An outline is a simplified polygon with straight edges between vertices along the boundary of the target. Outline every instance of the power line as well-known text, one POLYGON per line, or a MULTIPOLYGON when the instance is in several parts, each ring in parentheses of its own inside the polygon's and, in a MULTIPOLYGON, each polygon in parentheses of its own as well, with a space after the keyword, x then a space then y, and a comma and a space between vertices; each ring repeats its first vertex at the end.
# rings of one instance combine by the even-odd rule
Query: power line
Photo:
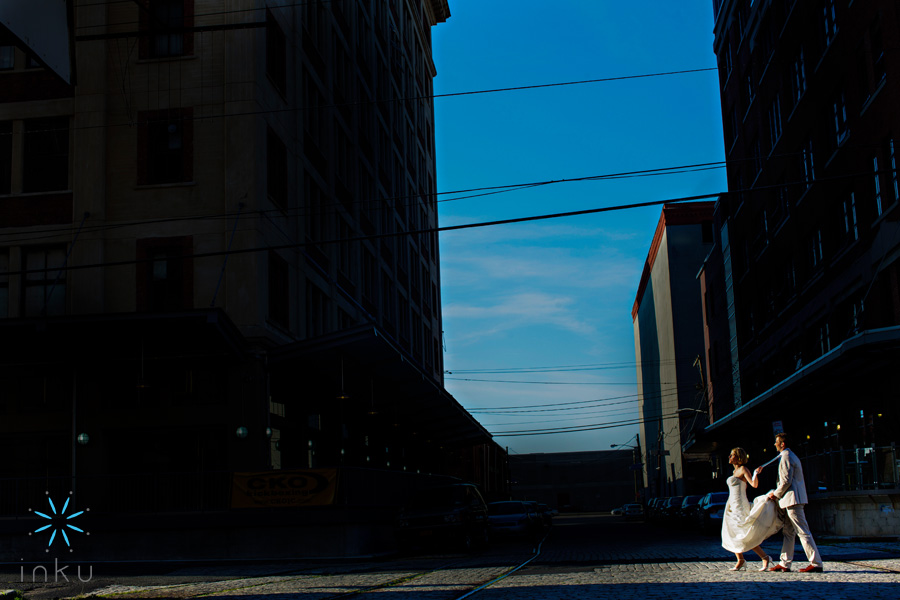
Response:
MULTIPOLYGON (((470 382, 484 382, 501 383, 524 384, 551 385, 637 385, 637 382, 565 382, 543 381, 530 381, 510 380, 488 379, 459 378, 445 377, 445 380, 450 380, 470 382)), ((663 382, 668 384, 669 382, 663 382)))
POLYGON ((504 423, 482 424, 485 428, 496 427, 519 426, 529 424, 560 422, 568 422, 580 420, 587 416, 596 415, 620 415, 634 413, 636 408, 630 407, 622 407, 604 411, 593 411, 581 413, 577 416, 573 416, 555 419, 545 419, 534 421, 528 421, 513 423, 504 423))
POLYGON ((466 408, 470 412, 493 411, 508 410, 517 411, 526 409, 564 406, 603 402, 614 400, 621 400, 627 398, 637 398, 637 394, 626 395, 579 401, 575 401, 556 403, 528 405, 496 407, 474 408, 466 408))
POLYGON ((660 422, 668 418, 678 417, 677 413, 674 414, 662 415, 658 417, 645 419, 640 418, 579 426, 575 426, 562 428, 553 428, 529 430, 525 430, 510 432, 490 433, 494 437, 515 437, 537 435, 549 435, 563 433, 574 433, 638 425, 653 422, 660 422))
MULTIPOLYGON (((231 250, 188 254, 170 258, 193 259, 216 257, 227 255, 244 254, 268 251, 291 250, 308 246, 322 246, 331 244, 427 234, 431 233, 456 231, 479 228, 580 216, 670 204, 684 203, 701 200, 707 200, 730 194, 752 193, 804 184, 807 182, 795 182, 789 184, 785 183, 740 190, 721 191, 712 193, 588 209, 531 216, 463 224, 459 225, 394 232, 310 242, 295 242, 286 244, 261 246, 231 250)), ((66 267, 67 271, 116 266, 122 266, 154 262, 153 258, 146 258, 72 265, 66 267)), ((842 180, 862 176, 870 176, 871 171, 859 174, 845 175, 816 179, 817 182, 842 180)), ((20 275, 32 273, 44 273, 43 269, 10 271, 7 275, 20 275)))
MULTIPOLYGON (((438 192, 434 195, 444 195, 461 194, 487 190, 514 191, 527 187, 545 186, 558 184, 613 179, 623 176, 634 176, 664 174, 675 170, 707 165, 725 165, 721 162, 702 163, 624 172, 514 184, 438 192)), ((236 211, 227 213, 184 216, 111 223, 85 227, 85 231, 103 231, 127 227, 182 221, 227 219, 238 214, 236 211)), ((270 213, 294 217, 333 214, 337 211, 322 211, 314 212, 298 207, 285 212, 278 208, 255 211, 244 217, 254 216, 261 218, 270 213)), ((58 233, 67 234, 71 229, 70 225, 29 231, 27 235, 15 232, 0 233, 0 236, 32 235, 17 239, 25 241, 44 239, 58 233), (34 237, 33 234, 50 234, 42 237, 34 237)), ((355 200, 352 204, 361 204, 372 201, 384 203, 377 210, 386 210, 393 208, 387 204, 394 200, 401 200, 421 197, 418 195, 404 195, 398 196, 355 200)), ((466 199, 481 196, 476 194, 471 196, 464 196, 435 201, 438 203, 466 199)), ((343 203, 336 200, 326 206, 335 208, 343 203)))
MULTIPOLYGON (((618 362, 614 363, 594 363, 570 365, 518 367, 474 369, 455 369, 452 371, 445 371, 446 374, 474 373, 483 374, 518 373, 527 373, 592 370, 600 370, 609 369, 628 368, 637 366, 640 363, 634 362, 618 362)), ((679 361, 677 359, 669 359, 662 361, 645 361, 640 364, 671 364, 679 361)))
MULTIPOLYGON (((642 396, 639 394, 624 396, 620 398, 632 398, 629 400, 623 400, 616 402, 611 402, 602 406, 569 406, 561 408, 543 408, 531 410, 525 408, 500 411, 492 411, 489 409, 467 409, 472 415, 505 415, 514 416, 517 414, 531 415, 536 413, 570 411, 580 411, 586 408, 604 408, 610 406, 621 404, 631 404, 640 401, 646 402, 651 401, 661 400, 665 398, 677 397, 681 395, 681 391, 667 391, 664 393, 642 396)), ((680 390, 693 389, 693 386, 681 385, 683 386, 674 386, 668 390, 676 389, 680 390)), ((588 402, 598 403, 602 401, 593 400, 588 402)))

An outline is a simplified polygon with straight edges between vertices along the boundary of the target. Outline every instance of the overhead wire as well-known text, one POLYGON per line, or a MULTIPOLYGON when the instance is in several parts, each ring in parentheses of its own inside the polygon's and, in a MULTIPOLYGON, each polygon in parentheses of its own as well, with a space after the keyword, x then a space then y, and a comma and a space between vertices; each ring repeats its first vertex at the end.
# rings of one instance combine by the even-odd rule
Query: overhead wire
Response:
MULTIPOLYGON (((457 231, 479 228, 589 215, 646 207, 715 199, 727 195, 758 192, 803 184, 807 182, 792 182, 756 187, 743 190, 733 190, 618 205, 572 211, 469 223, 457 225, 391 232, 308 242, 295 242, 283 244, 257 246, 229 250, 213 251, 180 255, 181 259, 194 259, 216 257, 225 255, 244 254, 278 250, 286 250, 309 246, 321 246, 338 243, 411 236, 431 233, 457 231)), ((153 258, 137 259, 105 261, 76 265, 68 265, 65 269, 69 271, 114 266, 122 266, 153 262, 153 258)), ((872 174, 868 172, 816 179, 816 181, 836 181, 872 174)), ((24 270, 10 271, 6 275, 18 275, 43 272, 43 270, 24 270)))
MULTIPOLYGON (((668 171, 691 167, 697 165, 684 165, 680 166, 656 168, 643 170, 532 182, 515 184, 439 192, 435 195, 459 194, 482 190, 518 191, 524 187, 533 187, 587 181, 600 181, 625 175, 636 176, 664 174, 668 171)), ((86 231, 103 231, 128 227, 173 222, 230 219, 236 215, 238 211, 230 211, 225 213, 194 215, 105 223, 86 227, 86 231)), ((301 207, 284 211, 278 208, 254 211, 243 217, 249 218, 256 214, 261 218, 269 214, 281 214, 287 217, 300 216, 317 216, 334 214, 335 211, 308 211, 301 207)), ((0 232, 0 236, 48 234, 44 237, 24 237, 19 239, 30 241, 37 239, 45 239, 57 234, 69 234, 70 226, 61 226, 28 231, 24 234, 16 232, 0 232)), ((353 201, 353 205, 373 201, 387 202, 395 200, 408 199, 418 195, 405 195, 374 199, 361 199, 353 201)), ((439 200, 435 202, 455 201, 479 196, 478 195, 439 200)), ((341 205, 341 201, 335 200, 327 205, 335 208, 341 205)), ((379 210, 391 208, 382 204, 379 210)), ((702 165, 712 165, 720 163, 698 163, 702 165)), ((724 168, 724 161, 720 164, 724 168)))
POLYGON ((680 416, 676 413, 672 413, 649 418, 640 418, 606 422, 577 426, 514 431, 506 432, 490 433, 494 437, 515 437, 539 435, 548 435, 564 433, 568 434, 581 432, 592 431, 637 425, 654 422, 660 422, 670 418, 676 418, 680 416))

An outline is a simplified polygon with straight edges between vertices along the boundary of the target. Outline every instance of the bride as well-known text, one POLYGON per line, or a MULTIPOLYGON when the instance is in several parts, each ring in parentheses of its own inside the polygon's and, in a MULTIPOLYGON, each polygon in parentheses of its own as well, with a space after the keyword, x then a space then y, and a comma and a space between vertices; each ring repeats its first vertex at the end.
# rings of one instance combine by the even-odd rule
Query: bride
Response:
POLYGON ((766 495, 759 496, 751 503, 747 501, 746 490, 747 484, 757 489, 758 482, 745 465, 748 460, 748 453, 742 448, 734 448, 730 453, 728 461, 734 468, 733 476, 729 477, 726 482, 730 491, 723 517, 722 530, 722 546, 736 555, 737 563, 731 570, 741 570, 745 563, 743 553, 751 549, 764 561, 760 571, 767 571, 771 558, 761 550, 760 544, 782 527, 782 519, 773 502, 768 502, 766 495))

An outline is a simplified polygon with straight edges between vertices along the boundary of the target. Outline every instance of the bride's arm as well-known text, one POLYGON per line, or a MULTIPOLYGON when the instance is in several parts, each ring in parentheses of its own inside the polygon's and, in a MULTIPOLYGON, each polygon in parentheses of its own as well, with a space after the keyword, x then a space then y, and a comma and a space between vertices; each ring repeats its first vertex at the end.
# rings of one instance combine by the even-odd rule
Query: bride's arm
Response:
POLYGON ((759 483, 758 479, 755 475, 751 475, 750 471, 745 466, 741 466, 742 474, 744 479, 748 484, 754 488, 758 488, 759 483))

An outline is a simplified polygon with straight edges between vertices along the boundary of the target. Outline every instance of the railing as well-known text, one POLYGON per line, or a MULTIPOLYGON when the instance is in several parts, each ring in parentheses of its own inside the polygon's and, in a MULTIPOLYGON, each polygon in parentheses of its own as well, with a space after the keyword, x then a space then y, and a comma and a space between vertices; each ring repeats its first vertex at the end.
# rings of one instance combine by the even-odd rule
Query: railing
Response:
POLYGON ((811 494, 833 492, 874 491, 900 488, 900 455, 893 443, 892 445, 879 447, 874 446, 847 448, 814 453, 801 458, 808 492, 811 494))

